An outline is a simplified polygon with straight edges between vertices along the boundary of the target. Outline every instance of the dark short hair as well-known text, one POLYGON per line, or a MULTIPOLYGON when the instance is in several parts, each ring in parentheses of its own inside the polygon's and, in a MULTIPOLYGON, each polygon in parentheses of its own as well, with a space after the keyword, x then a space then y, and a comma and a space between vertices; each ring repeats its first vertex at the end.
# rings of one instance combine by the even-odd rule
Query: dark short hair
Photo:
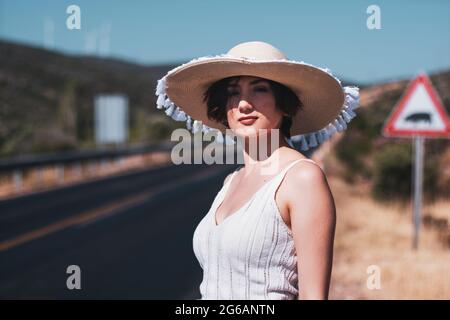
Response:
MULTIPOLYGON (((227 87, 231 82, 240 78, 240 76, 235 76, 231 77, 225 78, 214 83, 205 91, 203 100, 207 105, 207 115, 209 119, 219 122, 229 128, 227 118, 226 107, 228 100, 228 96, 227 87)), ((269 83, 274 94, 276 107, 288 116, 283 115, 283 119, 280 128, 281 132, 285 137, 290 138, 290 129, 292 125, 292 118, 303 106, 296 94, 286 86, 271 80, 262 78, 269 83)))

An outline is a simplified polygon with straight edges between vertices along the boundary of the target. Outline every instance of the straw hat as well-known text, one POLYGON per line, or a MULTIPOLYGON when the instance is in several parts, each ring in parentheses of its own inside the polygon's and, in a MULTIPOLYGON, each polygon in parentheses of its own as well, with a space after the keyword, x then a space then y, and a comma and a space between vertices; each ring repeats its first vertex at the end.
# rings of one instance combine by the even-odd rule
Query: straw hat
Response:
POLYGON ((156 91, 158 109, 164 109, 167 115, 178 121, 186 121, 187 128, 193 132, 201 131, 205 133, 212 130, 216 131, 218 141, 223 141, 223 137, 226 127, 222 124, 207 117, 207 106, 203 99, 204 93, 213 83, 224 78, 243 75, 259 77, 276 81, 288 87, 297 95, 303 106, 292 119, 291 134, 291 140, 300 142, 300 149, 305 150, 314 147, 327 140, 335 133, 346 129, 348 124, 356 115, 353 110, 358 107, 359 99, 359 90, 356 86, 342 87, 340 80, 333 76, 328 69, 324 69, 302 62, 287 59, 282 52, 268 43, 254 41, 239 44, 229 50, 226 54, 202 57, 181 65, 169 71, 162 79, 158 80, 156 91))

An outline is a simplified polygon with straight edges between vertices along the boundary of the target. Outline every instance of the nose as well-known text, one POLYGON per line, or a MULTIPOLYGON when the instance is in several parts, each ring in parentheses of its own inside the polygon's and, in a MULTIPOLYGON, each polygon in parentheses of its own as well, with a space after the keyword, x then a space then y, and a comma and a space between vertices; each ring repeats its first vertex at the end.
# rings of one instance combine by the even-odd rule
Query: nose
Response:
POLYGON ((242 99, 239 101, 238 108, 241 113, 247 113, 249 111, 253 108, 250 102, 245 99, 242 99))

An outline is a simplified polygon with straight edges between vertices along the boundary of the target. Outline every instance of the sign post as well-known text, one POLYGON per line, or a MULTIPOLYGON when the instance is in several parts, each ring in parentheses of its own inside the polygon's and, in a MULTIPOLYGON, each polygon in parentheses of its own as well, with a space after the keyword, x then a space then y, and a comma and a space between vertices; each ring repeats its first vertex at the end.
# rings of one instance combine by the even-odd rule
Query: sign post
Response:
POLYGON ((424 140, 423 136, 418 135, 413 137, 414 143, 414 150, 413 154, 414 158, 413 164, 414 172, 414 191, 413 200, 414 198, 413 207, 413 222, 414 226, 413 243, 413 249, 418 249, 419 238, 419 234, 422 217, 421 211, 422 205, 422 190, 423 172, 424 140))
POLYGON ((414 150, 413 151, 413 168, 414 186, 412 194, 413 198, 413 236, 412 247, 415 251, 419 246, 419 233, 422 219, 421 215, 422 201, 422 190, 425 138, 450 138, 450 121, 439 97, 431 82, 425 73, 421 73, 410 83, 404 94, 389 116, 382 130, 382 135, 386 137, 412 137, 414 150))

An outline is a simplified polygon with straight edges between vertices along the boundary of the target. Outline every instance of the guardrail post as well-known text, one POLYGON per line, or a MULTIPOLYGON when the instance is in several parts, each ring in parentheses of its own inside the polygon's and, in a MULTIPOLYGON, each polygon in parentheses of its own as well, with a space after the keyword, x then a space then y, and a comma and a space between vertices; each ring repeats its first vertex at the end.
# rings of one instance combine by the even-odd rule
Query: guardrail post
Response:
POLYGON ((100 168, 101 172, 104 172, 106 170, 108 163, 108 159, 101 159, 100 161, 99 159, 101 170, 100 168))
POLYGON ((65 169, 64 164, 57 164, 55 167, 58 181, 63 183, 65 174, 65 169))
POLYGON ((43 168, 41 167, 37 167, 36 170, 36 181, 38 186, 41 186, 43 181, 43 168))
POLYGON ((13 173, 13 179, 14 187, 16 190, 20 190, 23 186, 23 183, 22 170, 14 170, 13 173))
POLYGON ((73 169, 75 177, 80 178, 82 175, 81 164, 79 163, 75 163, 73 166, 74 169, 73 169))

